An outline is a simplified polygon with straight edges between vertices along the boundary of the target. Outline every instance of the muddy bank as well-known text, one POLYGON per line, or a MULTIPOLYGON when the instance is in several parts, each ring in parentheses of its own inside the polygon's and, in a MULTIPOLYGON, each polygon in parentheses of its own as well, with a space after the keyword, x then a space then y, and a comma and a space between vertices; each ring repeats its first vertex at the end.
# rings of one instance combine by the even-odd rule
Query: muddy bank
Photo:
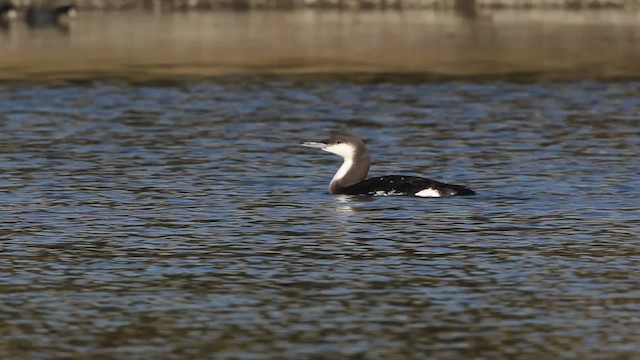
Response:
POLYGON ((19 22, 0 34, 0 82, 53 82, 107 80, 140 81, 146 82, 206 79, 233 76, 280 76, 325 79, 349 79, 368 81, 430 81, 453 80, 486 81, 500 80, 519 81, 600 79, 613 80, 640 79, 640 33, 637 29, 637 14, 617 11, 573 12, 541 11, 506 11, 471 21, 455 14, 430 11, 398 12, 331 12, 298 11, 294 12, 205 13, 151 14, 141 12, 121 13, 83 12, 69 27, 32 29, 19 22))
POLYGON ((29 6, 34 4, 38 6, 54 6, 74 2, 82 10, 120 10, 147 9, 159 11, 182 10, 212 10, 229 9, 240 10, 263 9, 333 9, 356 10, 385 9, 434 9, 438 10, 455 9, 465 11, 472 7, 485 10, 514 9, 569 9, 620 8, 631 9, 640 7, 640 0, 73 0, 58 0, 54 1, 44 0, 14 0, 10 1, 20 7, 29 6))

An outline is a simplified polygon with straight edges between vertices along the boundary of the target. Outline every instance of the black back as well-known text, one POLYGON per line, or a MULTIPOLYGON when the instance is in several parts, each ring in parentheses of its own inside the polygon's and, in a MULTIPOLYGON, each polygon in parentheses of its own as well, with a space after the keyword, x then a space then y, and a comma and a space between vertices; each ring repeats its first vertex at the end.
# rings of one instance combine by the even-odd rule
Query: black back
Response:
POLYGON ((439 191, 441 196, 468 195, 474 195, 475 192, 463 186, 443 183, 425 178, 412 176, 394 175, 375 177, 367 179, 361 182, 339 190, 339 194, 354 195, 375 195, 380 192, 391 195, 414 195, 419 192, 426 189, 431 188, 439 191))

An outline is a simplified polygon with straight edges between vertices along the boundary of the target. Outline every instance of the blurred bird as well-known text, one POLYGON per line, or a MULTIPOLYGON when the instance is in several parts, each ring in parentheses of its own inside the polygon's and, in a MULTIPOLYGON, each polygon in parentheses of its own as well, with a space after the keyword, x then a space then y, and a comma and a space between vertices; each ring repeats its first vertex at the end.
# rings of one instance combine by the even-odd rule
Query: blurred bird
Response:
POLYGON ((1 5, 0 6, 0 21, 2 21, 7 22, 16 18, 17 16, 17 12, 15 6, 11 3, 5 3, 1 5))
POLYGON ((25 20, 28 26, 33 27, 53 26, 60 25, 66 25, 71 18, 75 17, 77 12, 75 4, 71 4, 53 8, 41 8, 31 7, 27 8, 25 15, 25 20))
POLYGON ((9 29, 10 22, 17 17, 17 13, 14 5, 10 3, 5 3, 0 6, 0 31, 5 31, 9 29))

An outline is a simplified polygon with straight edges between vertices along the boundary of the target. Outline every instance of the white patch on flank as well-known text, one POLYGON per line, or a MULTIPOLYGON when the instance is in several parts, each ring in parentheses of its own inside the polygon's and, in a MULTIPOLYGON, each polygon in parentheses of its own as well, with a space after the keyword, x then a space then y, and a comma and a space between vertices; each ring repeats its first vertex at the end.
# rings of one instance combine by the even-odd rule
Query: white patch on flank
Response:
POLYGON ((441 195, 439 191, 435 189, 431 188, 426 188, 428 189, 424 189, 416 193, 415 196, 422 197, 441 197, 441 195))

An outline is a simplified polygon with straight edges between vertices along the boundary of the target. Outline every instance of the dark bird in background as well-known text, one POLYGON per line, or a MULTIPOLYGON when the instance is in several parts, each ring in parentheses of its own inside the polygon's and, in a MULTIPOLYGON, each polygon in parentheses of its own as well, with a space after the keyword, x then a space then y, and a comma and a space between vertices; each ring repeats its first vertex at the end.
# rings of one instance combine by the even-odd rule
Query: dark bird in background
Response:
POLYGON ((0 5, 0 29, 7 29, 11 21, 17 18, 17 11, 15 7, 12 3, 5 3, 0 5))
POLYGON ((25 21, 29 27, 38 27, 62 25, 67 25, 69 20, 77 15, 75 3, 67 5, 51 8, 30 7, 26 9, 25 16, 25 21))

